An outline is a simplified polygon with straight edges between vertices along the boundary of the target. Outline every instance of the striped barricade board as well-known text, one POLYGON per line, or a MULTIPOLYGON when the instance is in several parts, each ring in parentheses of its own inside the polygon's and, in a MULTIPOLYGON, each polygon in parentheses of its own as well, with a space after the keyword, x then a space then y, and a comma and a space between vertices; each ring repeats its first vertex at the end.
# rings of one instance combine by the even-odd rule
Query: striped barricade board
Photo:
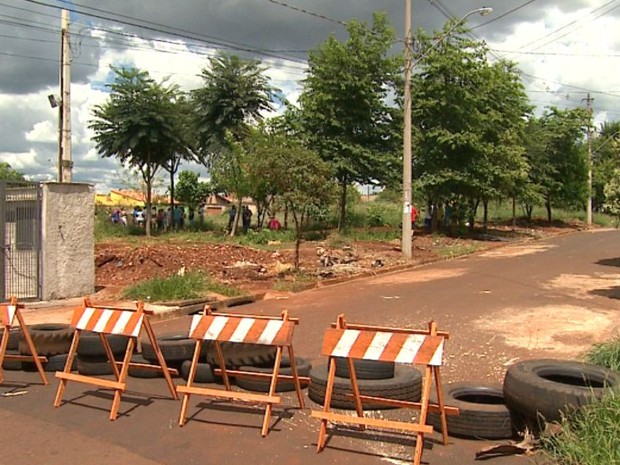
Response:
MULTIPOLYGON (((265 411, 261 432, 263 437, 268 434, 271 414, 273 405, 281 403, 281 397, 276 392, 278 380, 289 379, 294 381, 300 408, 305 407, 294 356, 292 344, 293 330, 299 320, 288 317, 286 310, 278 317, 259 316, 232 314, 213 314, 207 305, 202 315, 195 315, 192 319, 189 330, 189 337, 197 340, 186 386, 177 386, 177 392, 184 394, 179 421, 180 426, 185 425, 190 395, 195 394, 237 401, 265 404, 265 411), (227 369, 221 345, 223 343, 237 343, 252 344, 275 347, 276 354, 272 374, 227 369), (226 390, 197 387, 193 385, 203 344, 206 342, 211 343, 216 352, 219 368, 214 370, 216 374, 222 374, 226 390), (228 375, 251 377, 270 378, 268 394, 254 394, 232 390, 228 375), (287 348, 292 375, 283 375, 279 374, 283 348, 287 348)), ((234 346, 229 347, 234 351, 234 346)))
POLYGON ((5 360, 20 361, 30 361, 34 362, 43 384, 47 385, 48 381, 42 363, 47 362, 47 358, 39 356, 27 326, 24 321, 20 311, 23 305, 17 303, 17 299, 12 296, 9 303, 0 303, 0 323, 3 333, 0 342, 0 383, 4 383, 4 375, 2 365, 5 360), (10 329, 14 324, 16 319, 22 335, 30 350, 30 355, 24 355, 11 353, 7 353, 7 348, 10 335, 10 329))
POLYGON ((437 331, 437 325, 433 322, 429 323, 428 330, 411 330, 403 328, 389 328, 377 326, 345 323, 344 315, 340 315, 335 325, 325 331, 321 354, 329 357, 329 368, 324 403, 322 411, 312 411, 311 416, 321 420, 316 452, 322 451, 327 442, 327 422, 355 424, 363 428, 368 427, 393 429, 416 434, 416 444, 413 460, 415 465, 420 465, 423 448, 424 435, 433 432, 433 428, 425 423, 429 409, 441 413, 443 441, 447 444, 446 414, 458 414, 458 409, 444 405, 439 370, 442 365, 444 346, 449 334, 437 331), (424 370, 424 378, 420 402, 403 401, 361 394, 355 370, 354 360, 369 360, 421 366, 424 370), (329 412, 335 382, 336 366, 335 356, 345 358, 348 364, 352 395, 356 407, 357 417, 329 412), (419 422, 414 423, 364 417, 363 406, 364 401, 383 404, 387 406, 420 409, 419 422), (433 378, 438 394, 438 404, 430 404, 429 399, 433 378))
POLYGON ((136 303, 136 308, 104 307, 93 306, 88 299, 84 299, 83 306, 75 309, 71 322, 71 327, 76 328, 64 370, 55 373, 59 383, 54 405, 59 408, 68 380, 115 390, 109 418, 114 421, 117 417, 122 394, 126 388, 126 383, 129 367, 133 366, 162 372, 173 398, 178 398, 174 384, 171 377, 171 372, 176 375, 176 370, 170 370, 167 366, 144 308, 144 303, 140 301, 136 303), (98 333, 116 380, 111 380, 71 373, 71 369, 79 344, 80 335, 83 330, 98 333), (138 364, 130 361, 139 336, 143 329, 152 345, 159 364, 138 364), (116 360, 106 335, 119 335, 128 337, 128 342, 122 362, 116 360))

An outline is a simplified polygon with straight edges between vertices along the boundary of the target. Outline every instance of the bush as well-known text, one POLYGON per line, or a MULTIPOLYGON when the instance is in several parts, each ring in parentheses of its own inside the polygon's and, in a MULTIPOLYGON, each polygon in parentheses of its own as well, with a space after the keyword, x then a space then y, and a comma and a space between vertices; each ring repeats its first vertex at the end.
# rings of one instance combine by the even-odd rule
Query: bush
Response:
POLYGON ((590 363, 608 368, 613 370, 620 371, 620 337, 617 337, 610 341, 593 345, 586 353, 585 356, 586 361, 590 363))
POLYGON ((273 231, 268 229, 255 230, 251 229, 244 235, 239 236, 239 244, 244 245, 265 245, 270 242, 277 241, 286 242, 294 240, 295 231, 290 229, 288 230, 273 231))
POLYGON ((605 465, 620 464, 620 448, 617 443, 620 436, 620 393, 616 391, 611 391, 599 400, 595 400, 572 415, 563 419, 557 429, 551 428, 552 432, 544 433, 541 438, 541 445, 544 451, 554 462, 564 465, 605 465))

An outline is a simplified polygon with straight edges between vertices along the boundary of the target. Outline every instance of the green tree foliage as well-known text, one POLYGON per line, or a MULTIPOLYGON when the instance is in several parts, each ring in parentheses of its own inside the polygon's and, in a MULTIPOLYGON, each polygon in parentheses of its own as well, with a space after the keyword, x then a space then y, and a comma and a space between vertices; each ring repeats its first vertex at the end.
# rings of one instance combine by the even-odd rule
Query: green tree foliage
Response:
POLYGON ((234 55, 221 55, 210 59, 207 67, 202 70, 203 86, 193 91, 192 95, 195 111, 194 125, 202 158, 208 164, 213 151, 219 150, 219 146, 225 144, 227 134, 231 134, 234 140, 243 140, 247 134, 251 123, 256 123, 262 119, 262 112, 271 110, 276 89, 269 84, 269 79, 264 73, 266 69, 257 62, 243 60, 234 55))
POLYGON ((537 192, 542 198, 547 211, 547 220, 551 223, 553 207, 576 208, 583 208, 587 195, 587 152, 584 142, 585 131, 588 121, 588 113, 583 109, 561 110, 552 107, 538 119, 534 119, 529 123, 530 127, 529 137, 535 137, 534 141, 529 140, 526 155, 531 166, 529 180, 533 191, 537 192))
POLYGON ((593 179, 593 206, 594 210, 600 210, 606 202, 606 196, 604 192, 605 185, 615 176, 614 172, 620 165, 620 146, 618 143, 620 140, 620 122, 616 121, 614 122, 606 122, 601 127, 598 136, 592 138, 592 157, 593 179))
POLYGON ((191 92, 195 111, 194 122, 199 159, 210 171, 214 183, 228 192, 236 195, 238 204, 237 213, 231 235, 235 234, 241 207, 242 198, 252 194, 252 174, 248 172, 250 160, 248 149, 243 145, 251 133, 252 124, 261 121, 263 112, 271 110, 276 89, 269 84, 269 79, 264 74, 265 69, 257 61, 245 61, 236 56, 221 55, 209 60, 209 65, 201 72, 204 82, 202 87, 191 92))
POLYGON ((17 181, 24 181, 24 175, 20 172, 12 168, 10 164, 6 162, 0 162, 0 180, 17 181))
POLYGON ((620 169, 616 168, 612 172, 611 176, 604 187, 605 202, 603 206, 606 211, 615 216, 618 220, 618 224, 620 225, 620 169))
POLYGON ((177 103, 180 97, 180 93, 177 87, 155 82, 147 72, 136 69, 113 69, 116 75, 115 81, 109 85, 110 95, 104 104, 95 106, 93 112, 94 118, 88 126, 95 131, 94 139, 100 154, 104 157, 116 157, 123 165, 139 170, 145 183, 147 195, 146 204, 146 234, 150 236, 150 225, 152 184, 158 169, 175 153, 185 153, 189 145, 184 138, 185 133, 179 126, 181 120, 177 103))
POLYGON ((266 182, 272 186, 292 216, 295 225, 296 235, 294 267, 299 268, 299 251, 304 229, 311 212, 322 209, 334 199, 335 187, 333 180, 333 171, 330 165, 321 159, 318 154, 280 136, 272 136, 264 139, 256 148, 254 155, 257 170, 261 172, 266 182))
POLYGON ((417 35, 422 50, 426 50, 412 79, 412 118, 415 129, 413 167, 417 187, 426 194, 431 204, 437 205, 451 200, 461 204, 468 202, 472 217, 478 201, 482 200, 486 207, 488 200, 504 195, 513 195, 528 172, 520 142, 524 126, 524 117, 530 110, 524 90, 514 65, 503 61, 490 65, 487 60, 487 49, 484 43, 468 39, 466 29, 448 21, 438 39, 421 32, 417 35))
POLYGON ((208 195, 213 191, 209 183, 199 181, 199 177, 197 173, 185 170, 182 170, 179 174, 176 190, 176 199, 191 207, 195 207, 205 200, 208 195))
POLYGON ((394 184, 394 179, 402 171, 399 167, 399 152, 401 145, 401 109, 393 102, 398 99, 401 82, 402 59, 389 52, 395 36, 384 14, 375 14, 372 26, 352 20, 348 27, 349 39, 342 43, 332 36, 315 51, 310 52, 308 73, 303 85, 298 116, 306 144, 332 165, 340 188, 339 211, 339 229, 344 228, 345 220, 347 186, 355 182, 362 184, 394 184))

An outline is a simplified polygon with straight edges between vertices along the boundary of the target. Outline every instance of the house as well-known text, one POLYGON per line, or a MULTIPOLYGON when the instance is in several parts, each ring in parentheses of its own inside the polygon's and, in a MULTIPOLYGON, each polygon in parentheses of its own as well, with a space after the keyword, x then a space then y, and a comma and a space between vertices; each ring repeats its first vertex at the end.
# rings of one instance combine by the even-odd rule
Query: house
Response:
MULTIPOLYGON (((136 206, 144 207, 146 204, 146 195, 142 192, 131 190, 117 190, 113 189, 107 194, 103 194, 97 193, 95 201, 97 205, 112 207, 127 207, 132 208, 136 206)), ((170 203, 170 198, 167 196, 152 194, 152 205, 165 205, 170 203)))
POLYGON ((216 216, 221 214, 227 211, 233 204, 233 199, 221 194, 210 194, 207 198, 205 204, 205 216, 216 216))

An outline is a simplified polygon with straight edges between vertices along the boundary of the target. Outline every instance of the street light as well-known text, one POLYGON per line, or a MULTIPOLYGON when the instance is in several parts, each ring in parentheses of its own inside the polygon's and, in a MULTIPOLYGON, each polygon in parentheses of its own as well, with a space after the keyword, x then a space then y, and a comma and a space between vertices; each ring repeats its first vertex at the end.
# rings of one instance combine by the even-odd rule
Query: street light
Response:
POLYGON ((411 216, 412 190, 411 192, 412 175, 411 132, 411 96, 410 81, 412 68, 416 65, 423 59, 445 39, 449 34, 466 20, 470 16, 475 14, 486 15, 494 11, 489 7, 483 7, 470 11, 460 19, 449 29, 444 33, 412 64, 411 61, 411 0, 406 0, 405 25, 405 76, 404 99, 404 122, 403 145, 403 200, 402 223, 402 234, 401 249, 406 258, 412 258, 412 239, 411 216))

